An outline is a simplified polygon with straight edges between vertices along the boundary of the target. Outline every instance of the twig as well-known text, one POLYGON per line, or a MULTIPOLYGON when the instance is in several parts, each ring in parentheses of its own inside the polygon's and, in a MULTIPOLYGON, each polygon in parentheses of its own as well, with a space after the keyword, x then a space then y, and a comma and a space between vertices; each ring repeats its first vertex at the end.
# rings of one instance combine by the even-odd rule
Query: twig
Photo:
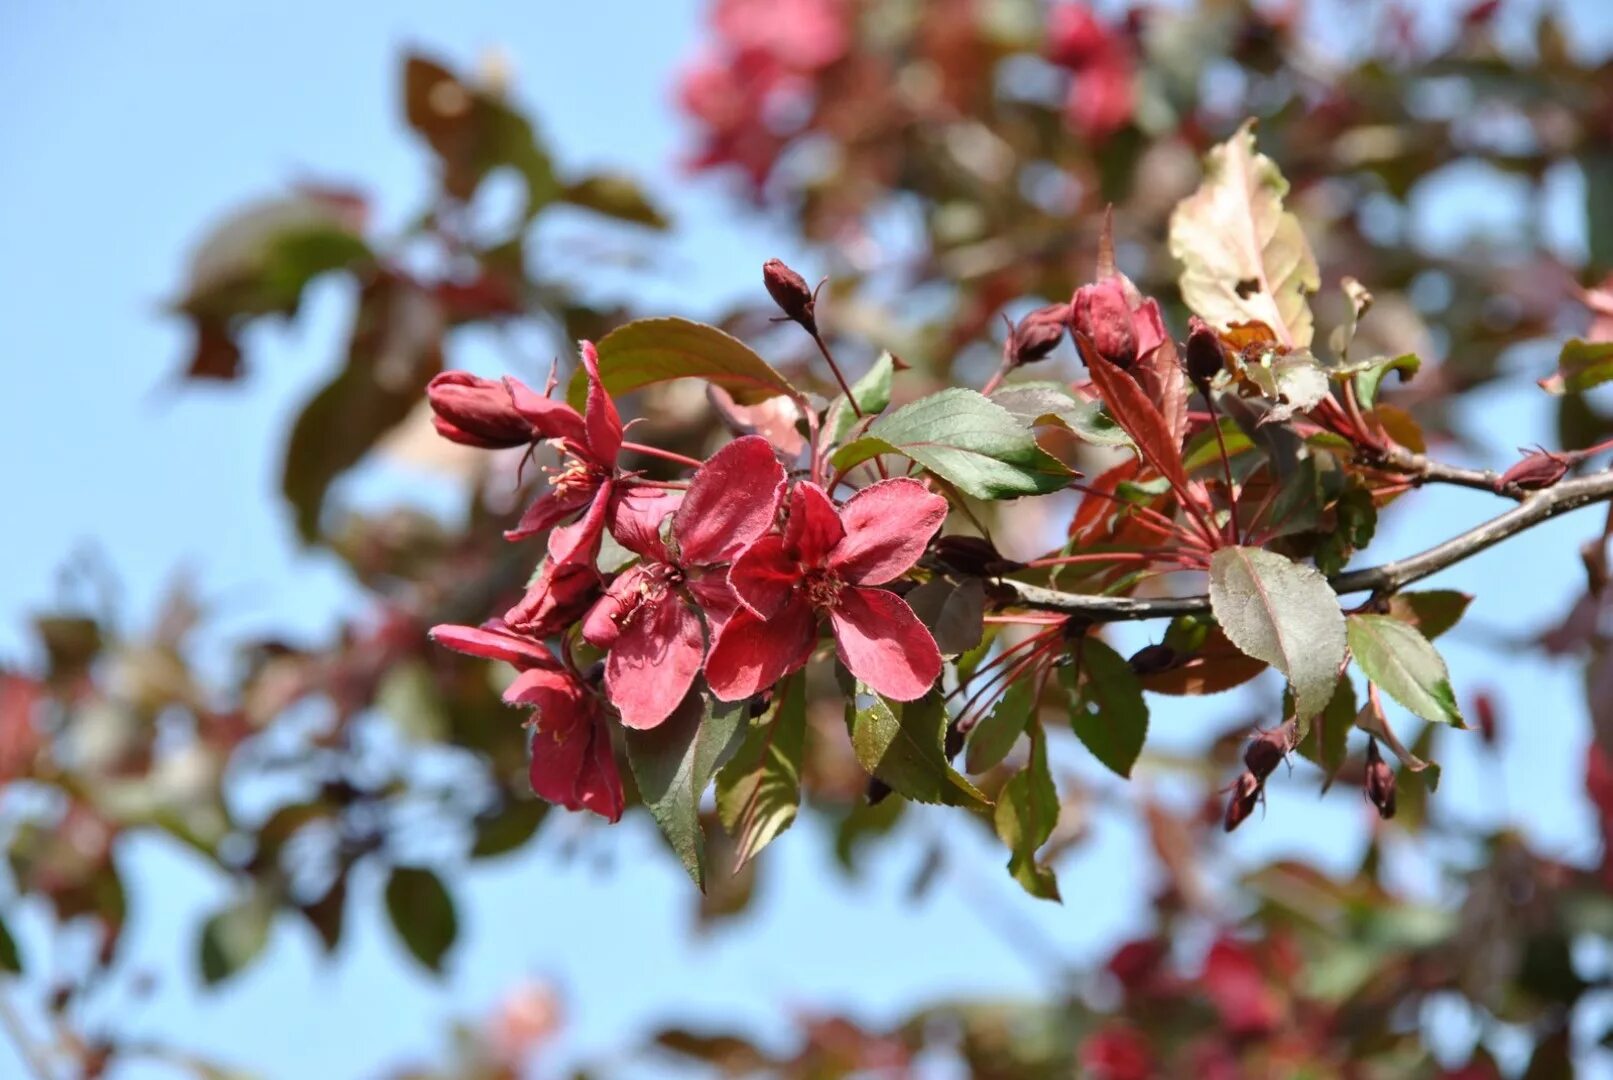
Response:
POLYGON ((1500 483, 1500 474, 1490 470, 1469 469, 1440 462, 1397 445, 1392 445, 1372 456, 1374 462, 1409 476, 1421 483, 1435 482, 1467 487, 1521 500, 1527 493, 1511 485, 1503 488, 1500 483))
MULTIPOLYGON (((1607 471, 1564 482, 1523 497, 1519 505, 1471 529, 1415 555, 1373 567, 1333 576, 1328 582, 1339 595, 1367 591, 1389 594, 1468 558, 1542 522, 1592 504, 1613 501, 1613 471, 1607 471)), ((1020 605, 1031 608, 1080 615, 1095 623, 1155 619, 1210 611, 1208 595, 1154 598, 1074 594, 1009 580, 1002 581, 1017 593, 1020 605)))

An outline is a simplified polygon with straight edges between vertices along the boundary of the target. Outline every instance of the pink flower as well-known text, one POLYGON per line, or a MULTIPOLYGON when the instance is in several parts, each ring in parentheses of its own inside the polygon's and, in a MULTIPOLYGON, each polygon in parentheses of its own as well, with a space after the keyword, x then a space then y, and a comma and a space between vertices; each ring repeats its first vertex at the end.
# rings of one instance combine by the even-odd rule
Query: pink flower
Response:
POLYGON ((819 486, 803 481, 794 489, 786 532, 761 536, 736 559, 727 578, 741 605, 717 636, 706 665, 707 680, 718 699, 732 701, 750 697, 805 665, 818 641, 818 616, 829 617, 841 662, 861 681, 887 698, 906 701, 923 696, 941 672, 941 658, 933 638, 905 601, 891 592, 872 587, 891 582, 913 566, 947 514, 947 503, 914 479, 900 478, 879 482, 855 494, 839 511, 819 486))
POLYGON ((1156 1074, 1147 1042, 1139 1032, 1124 1024, 1116 1022, 1106 1025, 1087 1037, 1080 1046, 1079 1055, 1083 1075, 1096 1080, 1146 1080, 1156 1074))
POLYGON ((1114 273, 1096 282, 1078 288, 1071 300, 1071 332, 1081 350, 1090 349, 1123 369, 1128 369, 1140 359, 1145 359, 1162 344, 1167 336, 1158 304, 1153 298, 1144 298, 1125 276, 1114 273))
POLYGON ((589 810, 615 823, 622 816, 625 801, 603 709, 597 697, 541 643, 493 621, 481 627, 438 625, 429 634, 437 643, 461 653, 511 663, 520 672, 504 693, 507 704, 533 706, 530 782, 536 796, 571 810, 589 810))
POLYGON ((1271 1033, 1283 1022, 1283 1002, 1270 987, 1250 950, 1235 940, 1223 938, 1214 943, 1206 958, 1202 979, 1205 992, 1220 1014, 1226 1033, 1239 1037, 1254 1037, 1271 1033))
POLYGON ((610 650, 605 669, 607 697, 620 713, 623 725, 640 729, 656 727, 670 715, 689 690, 706 654, 700 615, 702 610, 715 635, 735 605, 720 568, 773 526, 785 484, 785 472, 765 438, 747 435, 718 450, 696 473, 680 504, 671 513, 670 540, 662 540, 659 518, 622 516, 615 533, 618 541, 641 556, 637 563, 617 577, 584 621, 583 636, 592 644, 610 650))
POLYGON ((1100 142, 1129 123, 1135 107, 1133 84, 1133 60, 1131 46, 1126 39, 1103 24, 1086 4, 1061 4, 1051 11, 1048 24, 1047 51, 1049 61, 1074 73, 1066 105, 1066 118, 1072 128, 1089 141, 1100 142))

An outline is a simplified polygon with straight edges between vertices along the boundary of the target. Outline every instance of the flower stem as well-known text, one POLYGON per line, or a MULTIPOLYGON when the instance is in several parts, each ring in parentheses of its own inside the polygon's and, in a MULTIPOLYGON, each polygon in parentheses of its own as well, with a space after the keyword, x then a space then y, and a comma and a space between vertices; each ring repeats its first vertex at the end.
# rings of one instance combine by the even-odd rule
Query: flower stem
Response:
POLYGON ((704 463, 696 459, 657 447, 629 441, 623 441, 621 445, 622 449, 647 456, 654 457, 695 469, 700 468, 704 463))

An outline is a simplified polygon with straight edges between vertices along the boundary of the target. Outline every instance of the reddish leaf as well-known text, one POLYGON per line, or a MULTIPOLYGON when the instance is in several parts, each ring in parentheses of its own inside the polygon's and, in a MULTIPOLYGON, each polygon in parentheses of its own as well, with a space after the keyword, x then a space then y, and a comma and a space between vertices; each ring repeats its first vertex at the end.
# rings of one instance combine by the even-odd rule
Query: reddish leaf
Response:
POLYGON ((1086 357, 1093 381, 1113 417, 1134 441, 1141 457, 1154 469, 1167 478, 1178 492, 1185 492, 1189 486, 1183 466, 1179 440, 1173 439, 1170 426, 1139 383, 1119 368, 1093 352, 1086 357))

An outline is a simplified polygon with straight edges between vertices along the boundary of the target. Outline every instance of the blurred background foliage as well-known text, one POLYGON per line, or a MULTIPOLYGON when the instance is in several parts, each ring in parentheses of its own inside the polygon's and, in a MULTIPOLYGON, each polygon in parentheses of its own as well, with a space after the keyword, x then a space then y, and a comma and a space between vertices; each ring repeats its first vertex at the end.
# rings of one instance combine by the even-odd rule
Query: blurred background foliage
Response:
MULTIPOLYGON (((0 932, 0 961, 43 1005, 2 1010, 21 1066, 43 1076, 107 1076, 138 1063, 211 1076, 272 1072, 273 1062, 203 1061, 105 1022, 82 1025, 83 1001, 141 981, 119 957, 133 897, 118 853, 132 834, 157 834, 193 852, 229 883, 230 897, 172 955, 212 986, 262 961, 278 920, 302 921, 331 954, 341 954, 356 869, 376 869, 403 963, 440 971, 465 932, 457 885, 478 864, 526 849, 557 817, 527 789, 525 733, 488 665, 428 647, 427 626, 471 622, 521 591, 534 553, 500 538, 505 518, 541 478, 432 439, 422 389, 472 333, 528 375, 648 309, 638 283, 676 222, 632 176, 561 167, 533 118, 566 102, 530 102, 498 56, 466 65, 422 52, 398 57, 396 92, 407 135, 428 151, 430 194, 401 228, 381 229, 363 183, 299 183, 203 227, 169 311, 191 331, 176 375, 253 391, 259 325, 296 318, 312 283, 337 281, 353 298, 343 363, 283 433, 282 495, 303 544, 335 555, 367 599, 364 612, 326 641, 264 633, 230 642, 231 663, 195 662, 216 613, 181 584, 152 624, 132 629, 112 618, 94 566, 73 568, 79 599, 32 619, 32 645, 0 674, 0 759, 11 912, 48 911, 52 954, 77 941, 70 963, 0 932), (347 500, 348 477, 379 459, 452 478, 462 504, 453 514, 347 500)), ((1455 454, 1506 451, 1510 437, 1457 406, 1491 382, 1543 377, 1563 336, 1612 337, 1613 209, 1613 69, 1556 9, 1482 3, 1429 26, 1404 8, 1232 2, 1097 10, 1020 0, 713 0, 701 49, 672 93, 687 117, 687 183, 713 185, 809 250, 828 279, 820 311, 843 356, 892 351, 912 369, 900 395, 984 379, 998 364, 1004 323, 1089 281, 1105 209, 1112 206, 1120 267, 1185 326, 1166 234, 1169 210, 1197 184, 1200 154, 1252 115, 1330 282, 1353 275, 1376 294, 1363 348, 1425 358, 1421 376, 1387 395, 1455 454), (1439 207, 1475 176, 1540 228, 1451 231, 1439 207), (1569 243, 1545 219, 1566 191, 1583 209, 1569 243)), ((770 1041, 710 1018, 565 1068, 820 1076, 966 1070, 981 1076, 1558 1076, 1605 1067, 1613 872, 1603 851, 1572 860, 1530 848, 1523 834, 1455 821, 1413 784, 1389 824, 1361 812, 1365 858, 1342 877, 1290 858, 1228 873, 1218 835, 1222 785, 1254 720, 1276 713, 1275 687, 1259 682, 1236 724, 1196 731, 1197 753, 1150 756, 1150 781, 1123 792, 1060 764, 1061 821, 1045 853, 1051 863, 1089 843, 1095 806, 1119 800, 1143 827, 1133 857, 1156 881, 1146 936, 1113 943, 1105 965, 1067 968, 1024 927, 998 929, 1056 970, 1057 992, 1039 1001, 938 1001, 895 1023, 814 1013, 770 1041), (1384 844, 1414 842, 1439 888, 1419 896, 1384 875, 1384 844), (1459 1003, 1464 1032, 1430 1055, 1428 1002, 1459 1003)), ((814 685, 803 789, 848 874, 875 844, 915 841, 899 799, 868 805, 831 685, 814 685)), ((456 1030, 445 1060, 398 1076, 549 1076, 561 1004, 537 983, 456 1030)), ((1604 837, 1613 831, 1613 663, 1597 574, 1571 611, 1527 646, 1586 662, 1586 793, 1604 837)), ((698 455, 720 439, 734 412, 678 383, 638 394, 639 440, 698 455)), ((719 320, 804 385, 831 390, 801 339, 774 330, 759 280, 754 295, 719 320)), ((742 915, 770 870, 766 858, 734 875, 714 811, 707 834, 717 865, 705 896, 690 891, 691 929, 742 915)), ((1559 444, 1582 448, 1613 434, 1608 401, 1569 393, 1556 405, 1559 444)), ((938 836, 922 844, 910 902, 919 903, 948 855, 938 836)), ((1041 511, 1005 509, 1006 532, 1028 536, 1057 527, 1041 511)), ((1479 731, 1457 736, 1496 745, 1494 704, 1476 702, 1479 731)), ((1068 918, 1102 881, 1065 879, 1068 918)), ((1329 799, 1357 798, 1357 760, 1329 799)), ((1345 301, 1324 291, 1316 303, 1335 322, 1345 301)), ((1049 365, 1074 373, 1066 346, 1049 365)))

